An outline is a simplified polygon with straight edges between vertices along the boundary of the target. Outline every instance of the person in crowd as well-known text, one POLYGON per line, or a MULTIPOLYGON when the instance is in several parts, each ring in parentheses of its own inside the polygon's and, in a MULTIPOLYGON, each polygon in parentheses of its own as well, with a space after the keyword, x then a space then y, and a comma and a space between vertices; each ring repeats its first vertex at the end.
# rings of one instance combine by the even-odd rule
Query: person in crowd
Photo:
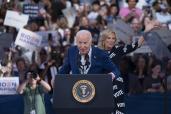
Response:
POLYGON ((124 7, 120 9, 119 16, 126 22, 131 22, 129 21, 133 18, 140 18, 142 14, 143 13, 141 9, 137 8, 136 7, 137 2, 138 4, 138 0, 126 0, 127 4, 128 2, 128 7, 124 7))
POLYGON ((87 17, 85 16, 81 16, 79 20, 77 21, 79 21, 79 25, 77 26, 79 26, 79 30, 90 30, 89 21, 87 17))
POLYGON ((88 17, 88 19, 93 21, 94 20, 98 17, 100 8, 100 2, 97 0, 95 0, 92 4, 92 11, 90 11, 90 12, 87 17, 88 17))
POLYGON ((79 3, 80 5, 80 1, 78 0, 71 0, 71 6, 75 8, 77 10, 79 10, 80 6, 79 3))
POLYGON ((130 25, 133 30, 134 34, 133 38, 134 37, 136 37, 137 35, 137 37, 141 36, 142 32, 142 24, 140 20, 138 19, 140 18, 133 18, 130 25))
MULTIPOLYGON (((99 35, 100 31, 104 30, 107 26, 107 22, 106 18, 107 20, 107 15, 108 5, 104 4, 104 5, 100 7, 99 14, 97 17, 95 22, 92 23, 94 23, 94 27, 95 25, 98 31, 99 31, 98 36, 99 38, 99 35)), ((94 37, 94 36, 93 35, 93 37, 94 37)))
POLYGON ((32 71, 28 71, 26 74, 26 80, 21 84, 19 86, 17 90, 20 93, 18 94, 23 94, 24 98, 24 114, 46 114, 44 98, 44 94, 45 92, 49 92, 51 89, 50 85, 46 82, 40 78, 38 74, 32 71))
POLYGON ((171 91, 171 59, 168 59, 167 61, 166 68, 166 72, 164 73, 166 73, 164 81, 165 89, 164 87, 165 91, 169 90, 167 91, 171 91), (167 85, 166 86, 166 84, 167 84, 167 85))
POLYGON ((38 57, 39 60, 38 61, 40 65, 40 67, 44 67, 45 63, 47 63, 48 59, 48 55, 47 51, 43 48, 41 48, 39 52, 39 59, 38 57))
POLYGON ((144 16, 141 21, 142 25, 142 30, 145 30, 145 28, 149 23, 150 25, 150 23, 152 19, 152 17, 148 16, 144 16))
POLYGON ((92 37, 90 32, 86 30, 81 30, 77 32, 76 37, 76 46, 70 47, 64 60, 64 64, 62 66, 59 71, 59 74, 67 74, 71 72, 73 74, 102 74, 111 73, 113 77, 119 77, 120 75, 117 68, 112 62, 109 58, 106 53, 99 49, 99 48, 92 46, 92 37))
POLYGON ((63 37, 64 39, 64 33, 65 29, 68 29, 68 24, 67 19, 63 16, 61 16, 61 17, 57 19, 58 31, 62 39, 63 37))
POLYGON ((127 94, 129 93, 129 84, 130 86, 129 82, 129 78, 130 72, 131 74, 134 70, 135 66, 132 60, 132 57, 130 56, 125 56, 121 57, 121 60, 119 64, 119 69, 121 73, 122 78, 123 76, 124 84, 121 85, 125 87, 123 87, 124 89, 124 93, 127 94))
POLYGON ((72 7, 71 6, 71 5, 70 1, 66 0, 58 0, 56 1, 57 0, 53 1, 52 0, 51 11, 52 20, 55 21, 62 16, 63 16, 62 10, 66 8, 72 7))
POLYGON ((59 57, 57 55, 58 53, 53 54, 55 53, 53 52, 49 53, 50 57, 48 60, 48 54, 45 49, 42 48, 39 53, 40 62, 39 67, 39 73, 41 77, 41 78, 47 82, 48 82, 48 83, 52 88, 51 82, 52 84, 52 78, 53 80, 58 71, 57 61, 58 62, 57 60, 56 62, 56 56, 59 60, 59 57))
POLYGON ((171 15, 168 11, 168 7, 166 5, 162 4, 160 5, 161 11, 156 13, 156 19, 161 23, 166 24, 170 22, 171 22, 171 15))
MULTIPOLYGON (((85 16, 81 16, 79 22, 78 29, 81 30, 86 30, 90 31, 92 35, 94 45, 96 42, 97 44, 98 37, 100 32, 98 24, 98 19, 92 19, 94 20, 89 19, 85 16)), ((99 17, 98 15, 97 18, 99 17)))
POLYGON ((26 72, 28 67, 26 62, 24 58, 18 58, 16 61, 16 66, 17 70, 13 70, 13 75, 15 76, 19 76, 19 82, 22 83, 24 81, 25 75, 26 72))
POLYGON ((12 60, 12 51, 9 50, 11 49, 6 48, 8 49, 4 48, 4 53, 5 53, 3 58, 4 59, 0 60, 0 77, 7 77, 11 76, 12 71, 13 67, 12 69, 13 66, 12 63, 13 65, 12 60))
POLYGON ((107 24, 112 24, 113 23, 119 18, 118 15, 119 10, 116 4, 111 4, 108 8, 106 22, 107 20, 107 24))
POLYGON ((166 74, 167 76, 171 75, 171 60, 170 58, 167 62, 166 69, 166 74))
POLYGON ((159 1, 158 2, 157 0, 153 2, 152 5, 151 9, 153 18, 156 19, 156 13, 158 13, 162 10, 161 9, 159 1))
POLYGON ((161 66, 162 68, 161 61, 157 60, 156 60, 152 63, 151 67, 151 71, 148 77, 146 79, 145 77, 144 84, 145 92, 153 92, 151 93, 156 92, 163 92, 163 81, 164 75, 161 71, 161 66))
POLYGON ((135 59, 134 64, 135 62, 135 71, 134 69, 133 73, 129 74, 129 94, 139 94, 144 93, 144 81, 148 74, 147 75, 148 71, 147 73, 147 67, 148 63, 147 56, 141 54, 135 59))
POLYGON ((167 77, 167 89, 170 93, 171 92, 171 75, 167 77))

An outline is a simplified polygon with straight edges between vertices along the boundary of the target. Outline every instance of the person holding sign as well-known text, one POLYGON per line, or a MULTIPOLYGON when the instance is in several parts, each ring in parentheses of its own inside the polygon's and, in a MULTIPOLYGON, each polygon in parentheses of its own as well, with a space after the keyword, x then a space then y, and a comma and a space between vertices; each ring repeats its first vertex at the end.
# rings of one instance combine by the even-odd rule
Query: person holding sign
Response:
POLYGON ((17 90, 20 93, 18 94, 23 94, 24 98, 24 114, 46 114, 45 108, 44 95, 45 92, 49 92, 51 89, 50 85, 46 82, 43 80, 41 80, 38 74, 32 71, 28 71, 26 74, 26 80, 20 85, 19 86, 17 90))
POLYGON ((120 9, 119 16, 126 22, 131 22, 129 21, 133 18, 140 18, 143 12, 141 9, 137 8, 136 7, 137 2, 138 4, 138 0, 126 0, 127 4, 128 2, 128 7, 124 7, 120 9))

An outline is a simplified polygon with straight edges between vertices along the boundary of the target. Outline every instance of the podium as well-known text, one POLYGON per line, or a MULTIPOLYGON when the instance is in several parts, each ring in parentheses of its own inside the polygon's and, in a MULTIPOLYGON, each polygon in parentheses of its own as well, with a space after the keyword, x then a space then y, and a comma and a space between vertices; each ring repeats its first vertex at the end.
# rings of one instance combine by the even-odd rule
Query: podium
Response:
POLYGON ((114 108, 114 102, 112 86, 112 79, 111 75, 95 74, 91 74, 83 75, 79 74, 75 75, 71 75, 67 74, 68 75, 57 75, 55 78, 54 88, 53 101, 53 106, 55 113, 56 114, 111 114, 111 113, 114 108))

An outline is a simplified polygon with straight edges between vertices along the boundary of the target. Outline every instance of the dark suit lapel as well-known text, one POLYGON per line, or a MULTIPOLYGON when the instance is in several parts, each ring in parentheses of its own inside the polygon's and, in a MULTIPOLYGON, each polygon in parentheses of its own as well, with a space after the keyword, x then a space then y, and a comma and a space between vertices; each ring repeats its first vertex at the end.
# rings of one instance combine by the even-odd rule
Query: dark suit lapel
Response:
POLYGON ((77 47, 76 50, 76 54, 72 54, 76 56, 73 56, 74 63, 73 61, 74 65, 74 74, 80 74, 79 65, 78 66, 79 57, 78 59, 79 55, 79 52, 77 47))

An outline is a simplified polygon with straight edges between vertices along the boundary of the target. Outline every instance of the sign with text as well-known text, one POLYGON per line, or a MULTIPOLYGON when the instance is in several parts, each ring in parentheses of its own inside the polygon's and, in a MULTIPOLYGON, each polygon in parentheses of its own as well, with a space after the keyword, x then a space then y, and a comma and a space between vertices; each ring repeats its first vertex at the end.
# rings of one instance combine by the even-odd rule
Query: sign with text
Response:
POLYGON ((42 37, 35 33, 25 29, 20 29, 20 30, 18 34, 16 39, 15 44, 30 50, 37 50, 39 48, 41 43, 42 37))
POLYGON ((17 90, 16 92, 18 85, 19 87, 19 77, 1 77, 0 80, 0 95, 6 95, 17 94, 17 90))
POLYGON ((29 15, 29 17, 34 18, 38 17, 39 12, 39 8, 40 9, 38 4, 34 4, 30 3, 28 4, 24 4, 23 7, 23 13, 29 15))
POLYGON ((7 10, 6 17, 5 18, 4 25, 10 26, 18 28, 23 28, 23 25, 24 27, 27 23, 29 18, 29 16, 24 14, 20 14, 19 12, 7 10))

